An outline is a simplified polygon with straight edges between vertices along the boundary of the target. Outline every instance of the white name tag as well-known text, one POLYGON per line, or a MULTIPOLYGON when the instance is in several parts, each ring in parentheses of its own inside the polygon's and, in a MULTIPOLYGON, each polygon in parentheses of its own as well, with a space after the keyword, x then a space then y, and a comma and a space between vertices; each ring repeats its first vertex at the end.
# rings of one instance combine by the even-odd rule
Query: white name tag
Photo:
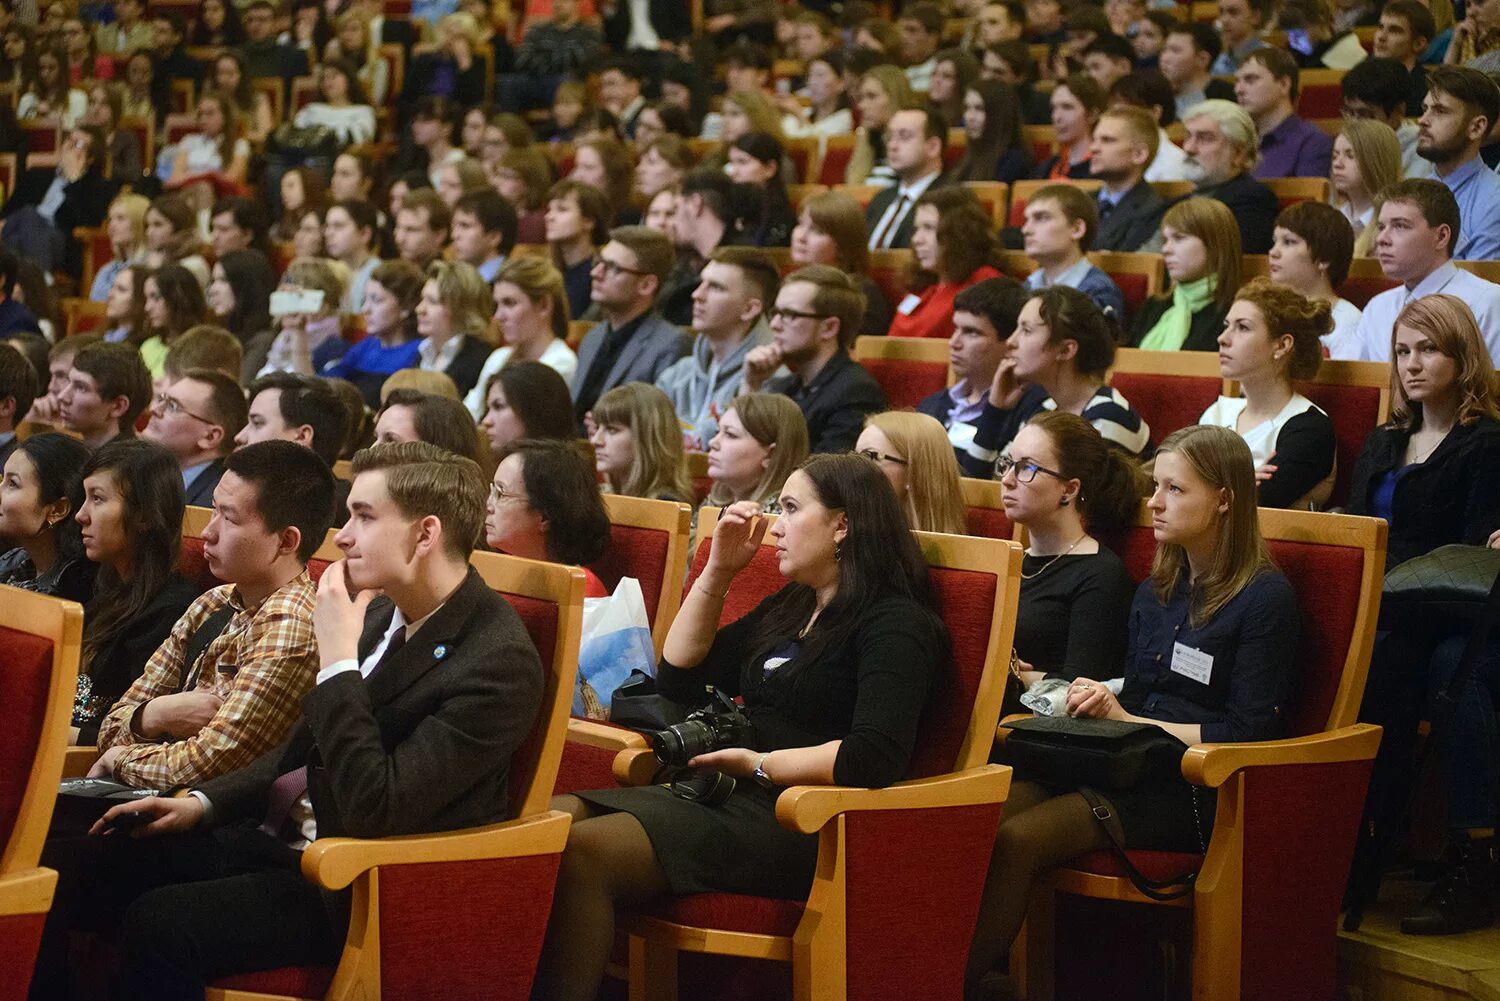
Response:
POLYGON ((1205 685, 1210 683, 1213 664, 1213 656, 1179 642, 1174 644, 1174 648, 1171 671, 1179 674, 1205 685))
POLYGON ((897 311, 903 315, 908 315, 912 314, 920 303, 920 299, 918 295, 914 294, 909 294, 898 304, 897 311))

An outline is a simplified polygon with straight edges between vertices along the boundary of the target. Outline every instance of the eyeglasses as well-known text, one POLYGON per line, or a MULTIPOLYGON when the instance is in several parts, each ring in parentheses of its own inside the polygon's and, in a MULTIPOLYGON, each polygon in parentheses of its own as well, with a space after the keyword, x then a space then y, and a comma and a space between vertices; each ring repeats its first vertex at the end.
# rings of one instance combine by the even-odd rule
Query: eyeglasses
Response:
POLYGON ((186 415, 207 424, 214 425, 216 422, 186 409, 176 398, 164 393, 158 393, 155 398, 155 406, 165 415, 186 415))
POLYGON ((1017 461, 1007 456, 1001 456, 997 462, 996 469, 996 479, 1002 478, 1013 470, 1018 483, 1031 483, 1038 472, 1044 473, 1060 480, 1067 479, 1061 473, 1045 467, 1029 459, 1017 461))
POLYGON ((774 307, 766 313, 768 322, 775 322, 778 318, 788 322, 805 319, 820 319, 827 318, 829 314, 821 314, 810 312, 806 312, 784 308, 774 307))
POLYGON ((898 465, 905 466, 909 464, 906 459, 882 453, 872 448, 867 448, 858 450, 856 453, 873 462, 887 461, 898 465))
POLYGON ((505 501, 518 501, 524 503, 528 500, 523 492, 507 490, 499 485, 491 482, 488 496, 490 505, 496 506, 505 501))
POLYGON ((599 270, 605 279, 614 278, 619 272, 643 277, 648 272, 626 267, 596 254, 592 259, 591 268, 599 270))

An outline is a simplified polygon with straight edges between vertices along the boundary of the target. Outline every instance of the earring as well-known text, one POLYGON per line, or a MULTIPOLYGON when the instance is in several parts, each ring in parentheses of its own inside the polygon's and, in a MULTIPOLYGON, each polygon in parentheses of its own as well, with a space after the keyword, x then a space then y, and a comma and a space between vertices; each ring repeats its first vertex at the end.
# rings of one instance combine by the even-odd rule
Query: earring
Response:
POLYGON ((1070 502, 1070 498, 1065 496, 1061 498, 1059 503, 1060 507, 1065 507, 1069 506, 1070 502))
POLYGON ((840 562, 842 558, 843 540, 838 540, 835 544, 835 558, 836 562, 840 562))

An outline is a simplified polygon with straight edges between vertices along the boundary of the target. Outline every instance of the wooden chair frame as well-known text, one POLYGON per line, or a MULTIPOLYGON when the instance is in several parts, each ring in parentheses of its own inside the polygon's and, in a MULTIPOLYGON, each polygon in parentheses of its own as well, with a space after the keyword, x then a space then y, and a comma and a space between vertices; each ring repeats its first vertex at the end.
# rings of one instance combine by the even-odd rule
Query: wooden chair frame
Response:
POLYGON ((653 645, 659 658, 668 631, 681 603, 682 592, 677 583, 685 579, 688 562, 688 551, 692 520, 692 509, 688 504, 608 494, 603 494, 603 500, 611 524, 667 532, 669 540, 665 561, 661 592, 653 618, 653 645))
MULTIPOLYGON (((997 574, 997 588, 983 678, 954 770, 944 775, 899 782, 883 790, 801 785, 784 790, 777 799, 777 819, 784 828, 819 836, 818 866, 805 911, 793 936, 779 936, 687 926, 649 915, 623 915, 619 926, 629 935, 630 995, 633 1001, 666 1001, 677 998, 677 952, 694 952, 791 962, 794 996, 800 1001, 835 1001, 846 996, 846 920, 845 815, 855 811, 925 809, 995 803, 1007 797, 1011 778, 1009 767, 987 764, 993 730, 985 724, 997 716, 1014 629, 1022 550, 1013 542, 916 532, 916 538, 931 566, 997 574)), ((622 750, 613 764, 617 780, 629 784, 657 766, 649 749, 622 750)), ((705 506, 699 513, 699 539, 711 540, 720 510, 705 506)))
POLYGON ((1210 377, 1223 381, 1216 353, 1210 352, 1186 351, 1148 351, 1137 348, 1122 348, 1117 349, 1115 362, 1106 377, 1106 381, 1116 372, 1199 378, 1210 377))
MULTIPOLYGON (((966 508, 970 507, 1003 510, 1001 502, 1002 489, 998 480, 987 480, 964 476, 960 480, 963 502, 966 508)), ((1025 527, 1015 522, 1011 540, 1025 548, 1025 527)))
MULTIPOLYGON (((542 712, 546 714, 546 732, 534 769, 514 813, 517 819, 463 831, 380 839, 330 838, 315 840, 303 853, 303 877, 329 891, 353 886, 350 927, 326 1001, 348 1001, 380 997, 380 936, 379 867, 386 866, 501 859, 561 853, 572 818, 549 807, 566 734, 580 644, 584 574, 577 568, 477 551, 470 561, 492 589, 553 602, 558 606, 557 637, 552 663, 544 665, 547 673, 542 712)), ((274 995, 212 987, 205 992, 206 1001, 269 1001, 274 995)), ((331 543, 331 534, 315 558, 320 558, 331 543)))
MULTIPOLYGON (((1241 997, 1241 938, 1244 879, 1245 804, 1247 773, 1258 767, 1320 765, 1373 759, 1381 737, 1381 728, 1356 722, 1375 636, 1384 571, 1387 531, 1385 522, 1373 518, 1263 508, 1257 513, 1265 539, 1360 548, 1364 553, 1359 605, 1338 688, 1322 733, 1258 742, 1194 745, 1184 754, 1181 774, 1193 785, 1219 790, 1214 831, 1192 895, 1165 904, 1193 910, 1192 997, 1197 1001, 1228 1001, 1241 997)), ((1033 895, 1023 939, 1018 942, 1012 969, 1024 969, 1025 996, 1033 1001, 1051 1001, 1054 995, 1054 893, 1061 892, 1094 898, 1145 904, 1158 904, 1140 893, 1129 879, 1061 867, 1040 883, 1033 895)), ((1137 525, 1150 526, 1150 513, 1143 505, 1137 525)), ((998 730, 1001 741, 1008 731, 998 730)))
POLYGON ((895 337, 862 335, 856 337, 852 353, 854 360, 859 362, 877 359, 882 360, 933 363, 944 363, 947 367, 947 385, 951 386, 956 381, 951 366, 947 339, 931 338, 895 337))
MULTIPOLYGON (((1355 361, 1324 359, 1321 363, 1316 377, 1305 382, 1318 385, 1369 387, 1379 391, 1377 422, 1382 424, 1389 420, 1392 401, 1391 369, 1387 362, 1355 361)), ((1226 395, 1237 396, 1241 395, 1241 387, 1237 380, 1226 380, 1226 395)))

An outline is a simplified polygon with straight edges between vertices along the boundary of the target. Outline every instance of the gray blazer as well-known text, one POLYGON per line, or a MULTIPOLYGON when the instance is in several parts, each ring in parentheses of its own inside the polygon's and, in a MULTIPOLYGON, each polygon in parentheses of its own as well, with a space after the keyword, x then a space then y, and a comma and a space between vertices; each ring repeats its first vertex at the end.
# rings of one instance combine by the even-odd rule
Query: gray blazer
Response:
MULTIPOLYGON (((653 312, 644 319, 616 360, 600 389, 600 395, 619 385, 630 382, 642 382, 654 385, 657 379, 666 368, 689 352, 691 344, 691 335, 653 312)), ((605 337, 606 323, 600 323, 588 331, 580 343, 577 353, 577 371, 570 390, 575 401, 605 337)))

